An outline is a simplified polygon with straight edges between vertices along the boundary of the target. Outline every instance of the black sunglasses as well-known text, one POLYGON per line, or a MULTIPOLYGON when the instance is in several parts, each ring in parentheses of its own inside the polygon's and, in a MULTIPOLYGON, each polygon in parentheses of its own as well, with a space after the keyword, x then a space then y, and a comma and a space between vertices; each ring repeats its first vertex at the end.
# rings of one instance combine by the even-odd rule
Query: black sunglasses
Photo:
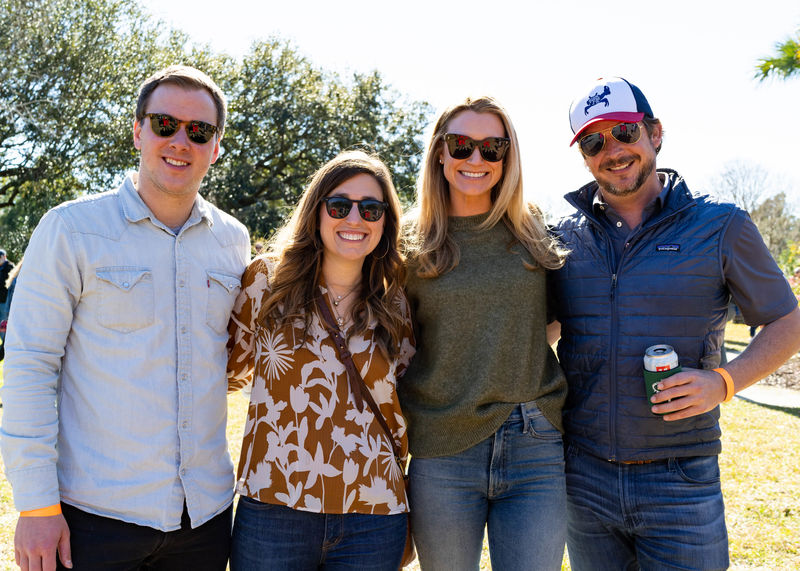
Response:
POLYGON ((354 203, 358 205, 358 211, 362 219, 369 222, 375 222, 381 219, 384 213, 388 207, 388 203, 371 198, 359 200, 355 200, 340 196, 333 196, 322 199, 325 204, 327 213, 331 218, 338 219, 347 218, 354 203))
POLYGON ((639 123, 620 123, 607 129, 587 135, 579 140, 579 147, 585 156, 591 157, 595 156, 603 149, 605 141, 605 133, 610 133, 613 138, 624 144, 634 144, 640 139, 641 133, 641 129, 639 123))
POLYGON ((481 140, 476 140, 462 134, 447 133, 444 137, 450 156, 454 159, 460 160, 470 158, 476 146, 479 150, 480 154, 483 159, 489 162, 498 162, 502 160, 510 145, 510 139, 503 137, 488 137, 481 140))
POLYGON ((167 114, 148 113, 143 116, 149 118, 152 130, 158 137, 171 137, 177 132, 181 124, 185 125, 186 132, 189 140, 197 144, 205 144, 212 138, 217 131, 217 127, 204 121, 192 120, 183 121, 171 116, 167 114))

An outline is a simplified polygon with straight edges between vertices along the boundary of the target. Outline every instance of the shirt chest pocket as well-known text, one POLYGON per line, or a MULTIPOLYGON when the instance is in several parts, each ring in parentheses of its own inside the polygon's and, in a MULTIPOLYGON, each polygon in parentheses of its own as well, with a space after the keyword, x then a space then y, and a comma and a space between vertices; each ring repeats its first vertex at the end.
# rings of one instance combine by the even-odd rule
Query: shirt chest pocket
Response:
POLYGON ((99 283, 99 299, 97 319, 101 326, 120 332, 127 333, 152 325, 154 321, 155 306, 153 280, 150 268, 128 267, 106 267, 95 270, 99 283))
POLYGON ((214 270, 206 270, 207 277, 208 295, 206 318, 206 324, 219 334, 226 331, 232 309, 241 287, 240 277, 214 270))

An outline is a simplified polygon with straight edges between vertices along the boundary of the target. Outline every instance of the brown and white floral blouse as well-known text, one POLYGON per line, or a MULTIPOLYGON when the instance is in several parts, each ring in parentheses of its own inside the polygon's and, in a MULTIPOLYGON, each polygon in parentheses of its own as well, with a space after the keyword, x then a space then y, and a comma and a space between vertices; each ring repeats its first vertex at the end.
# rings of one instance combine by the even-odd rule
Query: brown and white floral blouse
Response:
MULTIPOLYGON (((345 368, 339 358, 333 341, 315 312, 305 338, 303 321, 274 330, 264 328, 257 320, 262 300, 268 288, 269 264, 262 258, 256 258, 245 271, 229 328, 230 348, 228 367, 229 392, 240 389, 252 381, 253 385, 237 477, 237 492, 259 501, 317 513, 397 514, 408 511, 401 469, 395 460, 392 446, 367 403, 359 413, 351 394, 345 368)), ((408 303, 404 296, 397 301, 405 318, 405 330, 398 355, 391 363, 378 348, 369 330, 364 336, 344 333, 355 363, 387 422, 405 462, 408 448, 405 423, 396 392, 396 379, 402 375, 415 351, 408 303)))

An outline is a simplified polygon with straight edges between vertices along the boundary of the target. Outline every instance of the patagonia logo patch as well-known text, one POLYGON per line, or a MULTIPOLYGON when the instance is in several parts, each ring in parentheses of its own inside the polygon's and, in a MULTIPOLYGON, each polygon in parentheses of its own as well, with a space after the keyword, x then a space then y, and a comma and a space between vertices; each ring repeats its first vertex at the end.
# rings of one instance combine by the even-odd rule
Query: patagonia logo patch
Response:
POLYGON ((680 251, 680 244, 660 244, 656 246, 656 250, 660 252, 676 252, 680 251))

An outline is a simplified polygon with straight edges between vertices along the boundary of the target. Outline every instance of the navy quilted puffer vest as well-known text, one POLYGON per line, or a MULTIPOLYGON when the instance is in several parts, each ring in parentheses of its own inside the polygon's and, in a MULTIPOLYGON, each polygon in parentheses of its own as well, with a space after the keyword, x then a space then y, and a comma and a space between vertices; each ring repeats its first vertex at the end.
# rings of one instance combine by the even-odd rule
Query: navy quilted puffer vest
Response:
POLYGON ((723 233, 735 210, 732 204, 720 204, 706 196, 692 196, 679 174, 660 168, 674 182, 663 209, 637 230, 615 267, 611 241, 591 210, 594 182, 566 196, 579 211, 558 223, 557 232, 571 252, 565 266, 553 274, 557 318, 562 322, 562 337, 557 351, 568 380, 569 390, 563 418, 569 441, 604 459, 621 461, 718 454, 720 449, 719 409, 684 420, 667 422, 651 412, 645 391, 642 371, 645 348, 664 342, 674 347, 683 367, 710 369, 719 366, 730 294, 724 283, 720 247, 723 233))

